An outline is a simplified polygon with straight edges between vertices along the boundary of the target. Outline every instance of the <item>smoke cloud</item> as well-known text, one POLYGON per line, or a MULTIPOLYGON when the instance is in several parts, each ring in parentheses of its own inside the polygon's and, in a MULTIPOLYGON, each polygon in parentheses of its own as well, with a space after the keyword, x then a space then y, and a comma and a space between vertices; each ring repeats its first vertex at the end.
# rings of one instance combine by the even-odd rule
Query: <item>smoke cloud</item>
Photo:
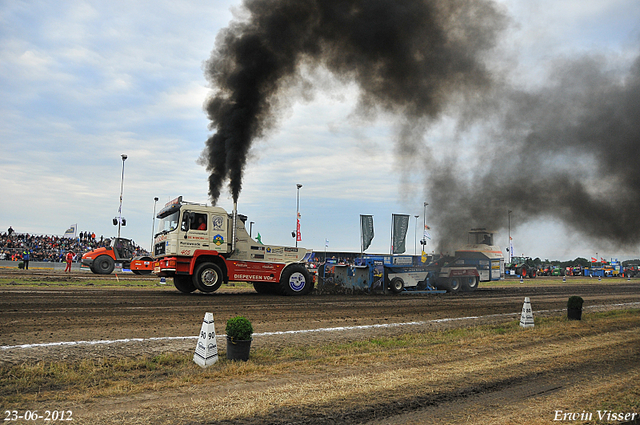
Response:
POLYGON ((640 238, 640 61, 624 72, 597 56, 558 60, 541 88, 525 90, 509 86, 505 77, 490 71, 487 60, 510 20, 494 2, 483 0, 244 0, 243 15, 219 33, 210 59, 205 63, 205 74, 214 91, 204 104, 212 133, 200 158, 209 173, 209 196, 215 205, 226 181, 235 202, 241 192, 243 172, 252 143, 276 127, 290 86, 315 84, 302 76, 304 69, 324 68, 341 81, 355 81, 359 89, 358 113, 371 117, 381 110, 398 116, 397 158, 421 169, 424 176, 424 199, 429 202, 429 218, 441 238, 439 250, 450 252, 466 240, 466 233, 472 226, 500 230, 507 227, 507 211, 511 209, 519 224, 542 217, 560 221, 582 236, 626 247, 636 246, 640 238), (436 143, 428 141, 430 129, 445 113, 458 121, 457 131, 450 141, 436 143))
POLYGON ((244 4, 248 17, 233 23, 218 35, 215 48, 205 66, 205 74, 215 91, 204 105, 214 133, 208 140, 201 159, 209 172, 209 194, 214 205, 218 200, 223 184, 228 180, 232 196, 236 201, 241 190, 243 171, 251 144, 276 125, 282 90, 301 79, 301 66, 325 67, 341 80, 355 80, 360 88, 359 110, 369 112, 381 109, 402 114, 410 122, 417 119, 435 118, 453 95, 472 96, 487 90, 491 85, 491 78, 479 57, 492 47, 505 18, 490 1, 458 0, 278 0, 246 0, 244 4))
POLYGON ((435 227, 445 236, 440 242, 439 250, 450 251, 465 238, 464 231, 470 227, 485 227, 498 230, 506 228, 509 209, 521 224, 540 218, 547 218, 565 223, 571 233, 613 248, 634 248, 640 239, 640 122, 640 60, 636 59, 630 70, 624 72, 599 55, 569 60, 558 60, 552 68, 552 76, 541 89, 526 92, 504 87, 497 89, 483 101, 485 105, 472 105, 465 115, 485 124, 480 130, 485 140, 476 147, 474 168, 466 174, 464 164, 443 160, 428 171, 426 191, 430 204, 447 214, 434 214, 435 227))

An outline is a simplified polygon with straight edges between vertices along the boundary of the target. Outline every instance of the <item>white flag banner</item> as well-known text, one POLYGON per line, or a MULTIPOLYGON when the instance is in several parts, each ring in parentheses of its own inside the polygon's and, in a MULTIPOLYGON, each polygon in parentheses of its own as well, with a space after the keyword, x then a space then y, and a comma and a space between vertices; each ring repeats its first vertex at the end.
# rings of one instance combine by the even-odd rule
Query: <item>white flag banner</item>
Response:
POLYGON ((65 232, 63 236, 63 238, 67 238, 74 239, 76 238, 77 227, 77 224, 72 224, 65 232))

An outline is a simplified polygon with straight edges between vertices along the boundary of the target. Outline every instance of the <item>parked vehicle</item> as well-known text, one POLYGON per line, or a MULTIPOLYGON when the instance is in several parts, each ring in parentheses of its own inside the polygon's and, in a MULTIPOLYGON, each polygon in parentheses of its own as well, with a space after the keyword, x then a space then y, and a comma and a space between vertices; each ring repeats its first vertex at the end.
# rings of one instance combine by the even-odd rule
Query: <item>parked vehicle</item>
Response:
POLYGON ((549 265, 544 265, 539 269, 537 274, 540 276, 550 276, 553 266, 549 265))
POLYGON ((508 275, 512 275, 533 278, 535 278, 537 274, 537 268, 532 259, 528 257, 512 257, 511 262, 505 265, 505 273, 508 275))
POLYGON ((629 265, 624 268, 623 272, 623 276, 628 278, 633 277, 640 276, 640 270, 638 265, 629 265))
POLYGON ((90 268, 93 273, 98 274, 109 274, 113 272, 116 263, 121 263, 124 269, 129 269, 135 274, 150 274, 153 268, 153 261, 151 257, 147 256, 140 256, 134 257, 135 249, 135 244, 130 239, 122 238, 114 238, 110 246, 98 248, 83 255, 81 261, 82 265, 90 268))

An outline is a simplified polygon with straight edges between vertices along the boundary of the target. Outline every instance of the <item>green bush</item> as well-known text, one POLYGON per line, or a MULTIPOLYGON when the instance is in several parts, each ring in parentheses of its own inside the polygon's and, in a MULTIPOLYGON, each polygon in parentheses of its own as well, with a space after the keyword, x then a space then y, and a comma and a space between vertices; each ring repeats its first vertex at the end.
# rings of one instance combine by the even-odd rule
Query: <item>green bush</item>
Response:
POLYGON ((246 318, 242 316, 238 316, 228 320, 226 324, 226 333, 229 338, 236 340, 251 340, 252 338, 253 330, 251 322, 246 318))
POLYGON ((567 308, 570 309, 581 309, 583 305, 584 300, 581 297, 577 296, 571 296, 568 300, 567 304, 567 308))

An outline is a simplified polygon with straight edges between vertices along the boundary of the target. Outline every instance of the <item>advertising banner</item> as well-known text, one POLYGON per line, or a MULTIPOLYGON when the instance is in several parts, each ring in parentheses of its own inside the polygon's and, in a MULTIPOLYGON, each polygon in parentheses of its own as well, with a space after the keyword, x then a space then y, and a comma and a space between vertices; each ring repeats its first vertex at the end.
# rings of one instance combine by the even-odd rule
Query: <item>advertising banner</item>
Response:
POLYGON ((401 254, 405 252, 405 241, 409 223, 409 215, 397 214, 393 214, 392 227, 392 254, 401 254))
POLYGON ((362 244, 362 251, 365 251, 369 247, 374 236, 373 215, 360 215, 361 226, 362 244))

